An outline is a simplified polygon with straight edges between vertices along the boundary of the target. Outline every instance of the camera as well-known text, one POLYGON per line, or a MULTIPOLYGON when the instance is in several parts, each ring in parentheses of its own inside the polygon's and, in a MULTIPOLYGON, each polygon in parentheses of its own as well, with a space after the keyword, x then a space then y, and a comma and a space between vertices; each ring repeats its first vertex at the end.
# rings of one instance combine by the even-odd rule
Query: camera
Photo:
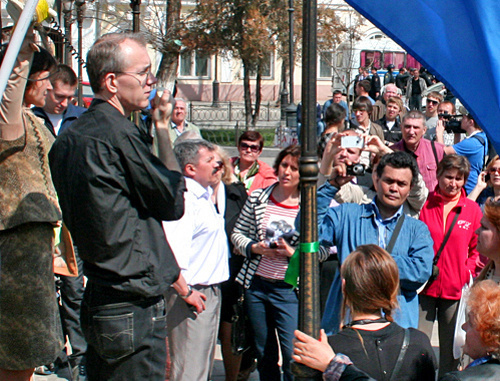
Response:
POLYGON ((366 168, 364 164, 358 163, 356 164, 346 165, 346 174, 350 176, 363 176, 366 172, 366 168))
POLYGON ((442 117, 444 120, 445 131, 448 133, 461 133, 465 132, 461 129, 461 125, 462 115, 452 115, 446 112, 442 114, 438 114, 438 117, 442 117))

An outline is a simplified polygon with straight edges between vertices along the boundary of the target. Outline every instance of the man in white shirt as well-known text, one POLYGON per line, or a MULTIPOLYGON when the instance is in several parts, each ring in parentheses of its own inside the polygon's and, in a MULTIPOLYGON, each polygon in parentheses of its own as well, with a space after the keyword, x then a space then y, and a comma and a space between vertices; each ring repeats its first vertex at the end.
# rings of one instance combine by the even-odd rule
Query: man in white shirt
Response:
POLYGON ((228 259, 229 255, 227 238, 224 228, 224 219, 216 210, 210 198, 212 191, 209 184, 214 182, 216 173, 222 169, 222 163, 216 161, 214 146, 210 143, 200 139, 183 141, 175 146, 174 151, 185 176, 187 189, 185 196, 185 214, 179 221, 163 222, 164 230, 182 273, 190 288, 196 289, 206 296, 205 311, 199 314, 195 313, 177 292, 172 288, 167 296, 169 311, 167 317, 168 336, 171 359, 171 370, 170 381, 186 380, 208 380, 212 369, 219 324, 221 296, 220 284, 229 278, 228 259))

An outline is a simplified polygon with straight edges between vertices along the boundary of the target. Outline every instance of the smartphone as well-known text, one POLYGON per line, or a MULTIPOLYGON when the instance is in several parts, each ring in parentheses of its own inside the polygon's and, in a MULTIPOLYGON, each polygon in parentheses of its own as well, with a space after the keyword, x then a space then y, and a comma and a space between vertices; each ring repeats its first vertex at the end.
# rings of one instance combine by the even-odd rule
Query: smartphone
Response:
POLYGON ((486 182, 490 181, 490 177, 491 177, 489 173, 487 173, 484 178, 485 183, 486 182))
POLYGON ((270 248, 277 248, 278 246, 279 245, 275 242, 271 242, 269 245, 270 248))
POLYGON ((351 136, 342 136, 341 139, 341 147, 344 148, 357 148, 362 149, 364 146, 364 141, 363 137, 359 136, 353 136, 349 135, 351 136))

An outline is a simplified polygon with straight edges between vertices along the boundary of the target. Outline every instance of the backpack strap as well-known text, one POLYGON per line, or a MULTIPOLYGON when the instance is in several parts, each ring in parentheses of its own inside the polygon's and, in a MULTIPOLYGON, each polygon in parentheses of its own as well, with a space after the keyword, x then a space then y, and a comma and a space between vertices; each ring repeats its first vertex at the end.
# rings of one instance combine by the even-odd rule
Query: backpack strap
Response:
POLYGON ((400 352, 395 366, 391 376, 390 381, 397 380, 396 376, 397 376, 401 369, 403 364, 403 360, 409 346, 410 340, 410 333, 409 329, 404 329, 404 337, 400 352))
POLYGON ((439 162, 434 140, 431 140, 431 145, 432 149, 436 164, 436 166, 438 166, 439 162))

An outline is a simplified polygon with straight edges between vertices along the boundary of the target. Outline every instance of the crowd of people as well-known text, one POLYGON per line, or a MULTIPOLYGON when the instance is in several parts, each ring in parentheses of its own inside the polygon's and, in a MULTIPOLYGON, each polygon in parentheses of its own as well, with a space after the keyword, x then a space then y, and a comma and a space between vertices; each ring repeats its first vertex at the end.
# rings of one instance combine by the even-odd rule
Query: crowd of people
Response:
POLYGON ((256 367, 261 380, 292 380, 292 359, 323 372, 324 379, 435 380, 437 368, 441 379, 498 379, 500 372, 500 202, 500 158, 487 158, 487 138, 470 113, 462 113, 461 127, 468 137, 445 146, 446 119, 437 110, 448 105, 439 94, 429 94, 426 114, 405 108, 391 67, 382 87, 379 80, 371 93, 369 80, 358 80, 351 116, 339 92, 319 111, 325 118, 318 144, 319 166, 317 205, 322 301, 322 329, 319 341, 298 331, 298 294, 288 269, 300 241, 300 146, 294 145, 281 149, 272 168, 260 159, 265 139, 256 131, 246 131, 238 138, 238 156, 231 159, 223 149, 203 139, 197 127, 185 121, 186 103, 166 91, 152 95, 156 82, 144 38, 134 33, 110 33, 99 38, 88 51, 87 70, 95 98, 87 111, 71 104, 77 78, 70 67, 58 64, 49 52, 34 44, 34 31, 29 29, 0 105, 0 380, 29 380, 35 368, 50 371, 50 363, 68 364, 74 380, 165 380, 168 350, 170 357, 170 380, 210 380, 217 342, 220 338, 227 381, 245 380, 256 367), (464 352, 474 361, 459 374, 453 350, 460 320, 466 333, 464 352), (57 255, 65 258, 69 270, 58 275, 57 283, 61 299, 57 299, 53 263, 57 255), (439 327, 439 363, 429 342, 436 319, 439 327), (131 114, 148 108, 148 122, 132 123, 131 114), (246 343, 236 342, 235 337, 243 321, 246 343), (468 299, 463 291, 474 277, 468 299), (66 354, 66 337, 72 350, 66 354), (69 230, 73 241, 63 237, 69 230))

